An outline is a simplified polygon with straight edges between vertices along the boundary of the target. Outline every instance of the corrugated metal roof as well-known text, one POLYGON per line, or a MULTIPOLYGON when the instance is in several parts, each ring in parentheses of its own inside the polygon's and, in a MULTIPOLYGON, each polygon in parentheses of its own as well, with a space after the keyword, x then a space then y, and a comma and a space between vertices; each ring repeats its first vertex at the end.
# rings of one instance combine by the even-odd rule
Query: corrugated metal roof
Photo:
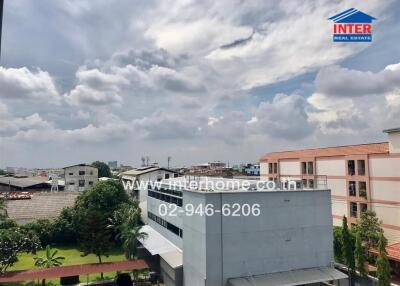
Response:
POLYGON ((303 158, 322 157, 339 156, 354 155, 377 154, 384 154, 389 153, 389 145, 386 141, 382 143, 376 143, 366 144, 352 145, 333 147, 310 149, 288 151, 276 152, 269 153, 263 156, 260 161, 262 162, 264 161, 282 159, 296 159, 303 158))
POLYGON ((150 166, 149 167, 145 167, 133 169, 128 171, 122 172, 120 175, 136 176, 144 174, 151 172, 158 171, 162 170, 170 172, 175 173, 174 171, 164 168, 160 167, 150 166))
POLYGON ((0 184, 7 185, 9 185, 20 188, 25 188, 45 183, 48 179, 45 177, 36 176, 38 177, 14 178, 16 177, 0 177, 0 184))
POLYGON ((291 286, 316 283, 342 279, 346 279, 347 275, 333 268, 327 267, 318 267, 320 268, 315 268, 295 270, 268 274, 250 277, 236 278, 229 280, 229 286, 251 286, 255 285, 272 286, 291 286))

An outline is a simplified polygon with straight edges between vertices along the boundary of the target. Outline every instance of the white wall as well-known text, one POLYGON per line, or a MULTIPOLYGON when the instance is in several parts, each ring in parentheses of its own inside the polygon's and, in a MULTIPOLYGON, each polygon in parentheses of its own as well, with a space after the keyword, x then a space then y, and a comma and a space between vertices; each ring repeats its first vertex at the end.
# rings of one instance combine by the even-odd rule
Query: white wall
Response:
POLYGON ((371 158, 369 162, 370 164, 370 176, 377 177, 400 177, 400 158, 371 158))
POLYGON ((378 200, 395 201, 400 202, 400 181, 384 181, 372 180, 370 181, 371 191, 371 198, 374 200, 378 200))
POLYGON ((390 153, 400 153, 400 132, 395 132, 397 133, 391 133, 388 135, 389 139, 389 149, 390 153))
POLYGON ((300 162, 298 161, 281 161, 279 162, 280 174, 285 175, 297 175, 301 174, 300 169, 300 162))
POLYGON ((388 224, 398 226, 400 226, 400 209, 396 206, 389 206, 386 204, 381 204, 375 203, 377 204, 372 204, 372 208, 376 213, 378 218, 383 221, 383 224, 388 224))
POLYGON ((267 173, 268 175, 268 163, 265 163, 261 162, 260 165, 260 176, 261 180, 267 180, 268 178, 267 173))
POLYGON ((341 216, 346 215, 347 217, 347 202, 343 200, 344 201, 336 199, 332 199, 332 214, 335 215, 341 216))
POLYGON ((346 171, 345 160, 343 159, 333 160, 329 160, 317 159, 316 165, 317 175, 339 176, 344 176, 346 175, 346 171))
POLYGON ((327 186, 330 190, 331 188, 331 193, 332 195, 341 196, 345 196, 347 195, 346 186, 346 180, 344 179, 327 179, 327 186))

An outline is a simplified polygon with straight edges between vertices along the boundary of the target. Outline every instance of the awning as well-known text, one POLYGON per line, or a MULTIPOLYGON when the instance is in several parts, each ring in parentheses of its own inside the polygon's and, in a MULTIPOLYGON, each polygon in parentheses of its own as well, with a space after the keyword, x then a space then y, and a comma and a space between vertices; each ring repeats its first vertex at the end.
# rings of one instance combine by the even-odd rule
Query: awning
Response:
POLYGON ((13 282, 34 280, 43 279, 47 279, 70 276, 79 275, 86 275, 94 273, 108 272, 129 270, 133 270, 135 269, 140 270, 149 268, 147 264, 144 260, 136 260, 130 261, 113 262, 90 264, 74 265, 54 267, 50 268, 38 269, 33 269, 14 271, 7 272, 4 274, 0 275, 0 283, 13 282))
POLYGON ((183 264, 183 256, 181 251, 175 250, 175 251, 164 253, 160 254, 160 255, 164 261, 174 269, 182 266, 183 264))
POLYGON ((257 276, 229 279, 229 286, 290 286, 316 283, 334 280, 345 279, 347 278, 347 275, 333 268, 327 267, 320 268, 314 268, 274 273, 257 276))
POLYGON ((180 249, 178 248, 161 234, 148 225, 146 225, 141 228, 141 232, 143 232, 147 234, 146 238, 144 239, 139 239, 139 240, 148 251, 153 255, 161 254, 176 251, 180 251, 180 249))

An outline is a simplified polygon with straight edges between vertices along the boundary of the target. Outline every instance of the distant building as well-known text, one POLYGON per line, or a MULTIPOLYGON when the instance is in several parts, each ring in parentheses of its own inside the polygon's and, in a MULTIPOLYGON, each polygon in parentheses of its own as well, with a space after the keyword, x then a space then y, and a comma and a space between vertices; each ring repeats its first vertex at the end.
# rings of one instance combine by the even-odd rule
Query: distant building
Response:
MULTIPOLYGON (((46 177, 23 177, 5 176, 0 178, 0 192, 49 192, 51 189, 51 184, 46 177)), ((61 185, 60 187, 61 191, 63 188, 61 185)))
POLYGON ((109 160, 108 165, 111 170, 115 170, 118 169, 118 161, 110 161, 109 160))
POLYGON ((253 176, 260 176, 260 165, 258 164, 248 164, 244 167, 243 171, 246 175, 253 176))
POLYGON ((89 165, 83 164, 79 164, 71 166, 64 168, 65 174, 65 191, 82 191, 94 185, 98 180, 98 169, 89 165))
POLYGON ((147 183, 151 182, 155 182, 171 178, 178 177, 178 173, 169 169, 153 166, 146 167, 137 168, 124 172, 119 175, 124 186, 131 195, 138 199, 142 210, 146 208, 147 194, 148 188, 147 183))

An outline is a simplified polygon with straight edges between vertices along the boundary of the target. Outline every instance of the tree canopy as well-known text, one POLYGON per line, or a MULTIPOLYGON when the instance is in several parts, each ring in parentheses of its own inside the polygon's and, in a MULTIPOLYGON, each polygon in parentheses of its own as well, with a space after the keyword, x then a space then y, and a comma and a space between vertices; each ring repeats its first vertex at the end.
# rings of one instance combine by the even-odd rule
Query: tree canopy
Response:
POLYGON ((106 163, 100 161, 96 161, 91 164, 91 165, 96 168, 98 169, 98 176, 101 177, 112 177, 111 171, 109 167, 106 163))

